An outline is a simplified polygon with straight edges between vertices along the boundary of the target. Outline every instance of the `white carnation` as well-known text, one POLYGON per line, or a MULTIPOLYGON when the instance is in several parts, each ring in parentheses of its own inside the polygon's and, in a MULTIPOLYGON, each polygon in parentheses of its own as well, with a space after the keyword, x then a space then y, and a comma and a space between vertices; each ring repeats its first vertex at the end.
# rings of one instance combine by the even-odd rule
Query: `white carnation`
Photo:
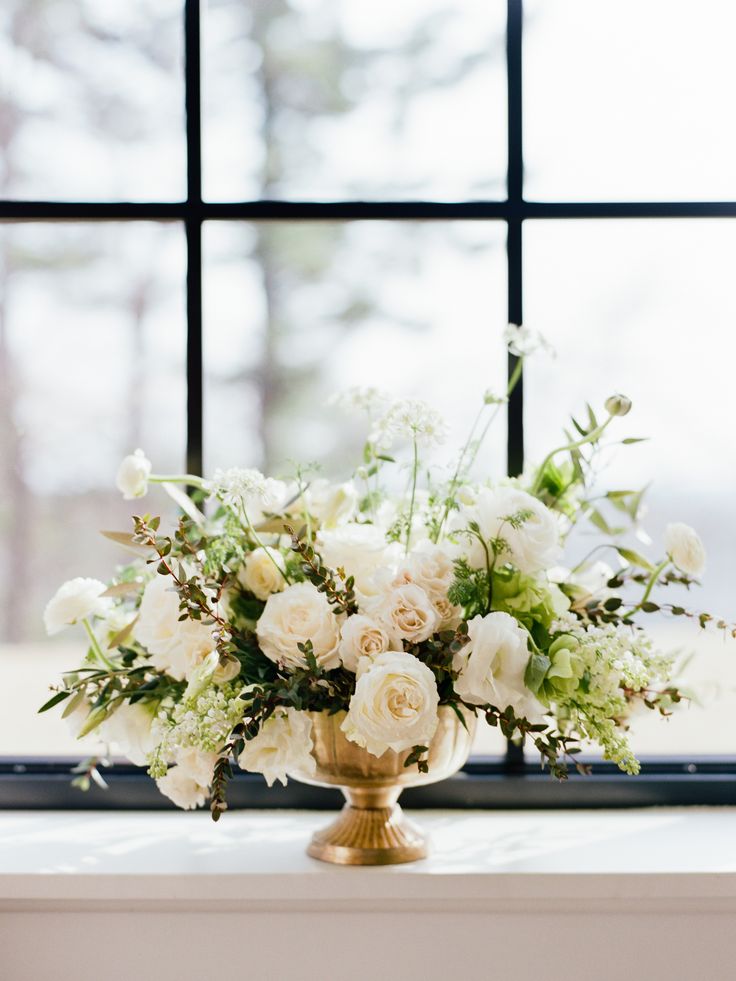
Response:
POLYGON ((477 705, 491 704, 502 710, 511 706, 517 716, 537 720, 544 712, 544 708, 525 685, 524 678, 530 655, 527 644, 528 635, 513 617, 504 612, 493 612, 484 616, 477 615, 468 624, 469 642, 453 656, 453 669, 460 673, 454 684, 456 692, 464 701, 477 705))
POLYGON ((680 522, 667 525, 664 538, 666 551, 679 570, 692 577, 698 577, 702 575, 705 569, 706 554, 702 541, 696 532, 689 526, 680 522))
POLYGON ((285 577, 285 562, 281 553, 276 549, 267 546, 263 546, 255 549, 246 556, 244 564, 238 572, 238 580, 244 588, 251 592, 259 599, 265 601, 273 593, 282 591, 288 583, 285 577))
MULTIPOLYGON (((489 551, 491 540, 501 541, 506 544, 500 556, 502 561, 508 561, 523 573, 534 573, 548 568, 556 563, 561 553, 559 525, 555 516, 541 501, 524 491, 511 486, 503 486, 493 489, 486 488, 480 491, 474 504, 460 511, 466 527, 472 522, 476 522, 489 551)), ((477 538, 468 536, 467 559, 474 568, 484 568, 486 564, 486 550, 477 538)))
POLYGON ((145 587, 134 632, 136 640, 145 647, 151 656, 151 662, 156 669, 166 673, 176 680, 188 679, 193 671, 216 646, 211 628, 200 622, 188 618, 180 621, 179 596, 172 588, 172 581, 168 576, 156 575, 145 587))
POLYGON ((306 659, 298 645, 311 641, 314 655, 319 665, 329 670, 339 666, 338 648, 340 639, 341 618, 335 614, 326 597, 311 582, 301 582, 288 586, 283 592, 270 595, 256 628, 258 640, 263 653, 273 661, 291 668, 306 667, 306 659))
POLYGON ((316 772, 316 763, 312 753, 312 720, 306 713, 289 708, 277 712, 265 721, 259 732, 253 739, 247 740, 239 759, 240 766, 246 770, 263 774, 269 787, 278 779, 285 786, 289 772, 312 775, 316 772))
POLYGON ((126 501, 144 497, 148 489, 148 481, 151 473, 152 465, 141 449, 137 449, 134 453, 125 457, 122 461, 117 472, 116 481, 117 488, 121 491, 126 501))
POLYGON ((391 649, 391 639, 387 631, 378 623, 369 617, 362 614, 357 614, 347 618, 341 628, 341 637, 339 649, 340 657, 343 667, 350 671, 356 672, 359 660, 364 657, 371 659, 391 649))
POLYGON ((44 611, 44 623, 48 634, 52 635, 61 631, 64 627, 93 616, 104 617, 112 606, 112 600, 101 596, 108 589, 105 584, 95 579, 78 577, 64 583, 48 603, 44 611))
POLYGON ((378 758, 388 749, 399 752, 417 745, 428 745, 437 729, 439 696, 433 673, 425 664, 410 654, 402 652, 385 652, 371 661, 363 660, 359 665, 355 691, 350 701, 349 710, 341 726, 347 738, 365 749, 378 758))
POLYGON ((410 582, 393 587, 371 608, 372 615, 385 626, 391 636, 413 643, 418 643, 429 638, 439 628, 440 618, 430 598, 424 590, 415 583, 410 582))

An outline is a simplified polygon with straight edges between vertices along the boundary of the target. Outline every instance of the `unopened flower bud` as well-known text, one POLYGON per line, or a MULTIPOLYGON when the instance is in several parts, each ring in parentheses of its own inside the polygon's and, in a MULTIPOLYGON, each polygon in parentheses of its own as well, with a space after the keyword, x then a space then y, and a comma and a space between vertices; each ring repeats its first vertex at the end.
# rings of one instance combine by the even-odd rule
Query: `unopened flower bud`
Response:
POLYGON ((605 407, 611 416, 625 416, 630 410, 632 406, 632 401, 624 395, 620 394, 615 394, 608 398, 605 403, 605 407))

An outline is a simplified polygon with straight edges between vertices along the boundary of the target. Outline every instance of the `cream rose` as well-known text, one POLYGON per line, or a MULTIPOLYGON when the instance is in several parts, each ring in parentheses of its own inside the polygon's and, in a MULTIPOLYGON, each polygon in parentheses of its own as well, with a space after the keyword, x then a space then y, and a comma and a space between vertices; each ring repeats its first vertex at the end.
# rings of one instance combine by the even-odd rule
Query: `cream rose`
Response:
POLYGON ((374 575, 387 567, 387 557, 391 551, 387 544, 384 533, 379 527, 369 524, 348 523, 332 530, 323 530, 319 532, 317 549, 325 565, 332 570, 343 568, 348 576, 353 575, 355 582, 356 590, 365 595, 372 595, 376 590, 374 575))
POLYGON ((153 704, 140 702, 134 703, 124 702, 99 726, 96 734, 103 742, 113 744, 126 757, 137 766, 144 766, 147 762, 147 757, 157 746, 157 737, 152 730, 154 715, 153 704))
MULTIPOLYGON (((485 488, 480 491, 473 506, 460 510, 466 528, 471 521, 476 523, 485 542, 501 539, 507 547, 500 555, 501 561, 508 561, 523 573, 534 573, 548 568, 557 562, 561 553, 560 531, 556 517, 542 502, 526 492, 511 486, 504 486, 491 489, 485 488), (508 520, 516 515, 520 516, 519 523, 508 520)), ((486 551, 476 537, 468 538, 467 559, 474 568, 483 568, 486 564, 486 551)))
POLYGON ((108 586, 97 579, 77 577, 64 583, 48 603, 45 608, 43 616, 48 635, 56 634, 66 627, 92 616, 105 616, 112 606, 112 600, 102 597, 108 586))
POLYGON ((459 624, 461 617, 461 608, 451 604, 446 596, 454 578, 454 564, 452 559, 443 548, 431 543, 423 543, 411 553, 404 564, 400 569, 398 578, 404 577, 420 586, 427 594, 439 618, 438 628, 454 628, 459 624))
POLYGON ((288 773, 297 772, 312 775, 316 772, 316 763, 312 753, 312 721, 306 713, 290 708, 273 714, 263 725, 258 734, 252 739, 247 741, 239 758, 239 765, 246 770, 263 774, 269 787, 277 780, 286 785, 288 773))
POLYGON ((309 582, 301 582, 288 586, 283 592, 270 595, 257 625, 257 637, 263 653, 273 661, 292 669, 306 666, 306 658, 297 645, 311 641, 314 654, 319 665, 329 670, 339 666, 339 649, 341 617, 336 615, 324 594, 309 582))
POLYGON ((440 619, 427 593, 415 583, 410 582, 393 587, 371 608, 372 615, 383 625, 391 636, 412 643, 418 643, 430 637, 439 627, 440 619))
POLYGON ((267 600, 271 594, 282 591, 286 587, 287 583, 285 576, 285 562, 281 553, 276 549, 266 546, 257 548, 247 555, 244 564, 239 570, 237 578, 243 587, 252 593, 260 600, 267 600))
POLYGON ((689 526, 680 522, 667 525, 664 538, 665 548, 670 557, 679 570, 692 577, 698 577, 702 575, 705 569, 706 554, 702 541, 696 532, 689 526))
POLYGON ((527 644, 528 635, 512 616, 504 612, 493 612, 484 616, 477 615, 468 624, 469 642, 453 656, 453 669, 460 673, 454 684, 457 694, 468 703, 478 705, 491 704, 502 710, 511 705, 517 716, 537 720, 545 710, 523 682, 530 655, 527 644))
POLYGON ((137 449, 134 453, 125 457, 121 463, 117 472, 116 481, 117 488, 123 493, 124 499, 131 500, 144 497, 148 489, 148 481, 151 473, 152 465, 141 449, 137 449))
POLYGON ((349 710, 341 726, 347 738, 365 749, 378 758, 388 749, 399 752, 417 745, 428 745, 437 728, 439 695, 433 673, 425 664, 410 654, 402 652, 385 652, 371 661, 364 660, 359 663, 356 688, 349 705, 349 710))
POLYGON ((364 657, 371 659, 389 650, 391 646, 391 639, 387 631, 378 623, 369 617, 362 614, 357 614, 347 618, 341 628, 341 638, 339 648, 340 657, 343 667, 350 671, 356 672, 359 660, 364 657))
POLYGON ((176 680, 188 679, 193 671, 215 647, 211 629, 203 623, 189 619, 180 621, 179 596, 172 588, 172 581, 169 576, 156 575, 145 587, 140 607, 138 620, 134 630, 135 637, 147 650, 151 656, 151 661, 155 668, 168 674, 176 680))

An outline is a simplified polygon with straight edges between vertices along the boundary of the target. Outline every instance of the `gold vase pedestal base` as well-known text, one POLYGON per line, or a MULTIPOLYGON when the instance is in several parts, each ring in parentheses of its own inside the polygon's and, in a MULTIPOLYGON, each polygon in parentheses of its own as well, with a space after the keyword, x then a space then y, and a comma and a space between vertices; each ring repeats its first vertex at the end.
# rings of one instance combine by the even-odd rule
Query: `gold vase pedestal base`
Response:
POLYGON ((314 834, 307 851, 311 857, 327 862, 346 865, 382 865, 412 862, 427 857, 428 849, 426 837, 406 818, 396 800, 399 793, 395 790, 360 791, 345 787, 344 793, 348 800, 337 819, 326 828, 314 834))

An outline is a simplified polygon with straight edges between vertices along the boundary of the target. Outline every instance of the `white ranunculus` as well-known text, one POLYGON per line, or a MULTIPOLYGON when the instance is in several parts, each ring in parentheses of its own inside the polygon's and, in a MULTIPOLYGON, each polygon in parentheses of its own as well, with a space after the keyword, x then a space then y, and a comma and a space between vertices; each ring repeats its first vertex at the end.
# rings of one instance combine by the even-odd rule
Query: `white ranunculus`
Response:
POLYGON ((292 669, 306 666, 306 658, 297 645, 311 641, 314 655, 319 665, 329 670, 338 666, 341 617, 335 614, 325 595, 310 582, 301 582, 288 586, 283 592, 270 595, 255 629, 262 652, 273 661, 292 669))
POLYGON ((406 652, 387 652, 369 661, 359 662, 356 688, 349 705, 349 710, 341 727, 347 738, 365 749, 378 758, 388 749, 399 752, 417 745, 429 745, 437 727, 439 697, 433 672, 422 662, 406 652))
POLYGON ((374 576, 378 570, 386 567, 389 550, 383 530, 372 524, 348 523, 331 530, 319 530, 317 549, 325 566, 335 571, 339 568, 343 568, 348 576, 354 576, 356 590, 363 594, 372 595, 375 590, 374 576))
POLYGON ((118 468, 116 479, 116 484, 126 500, 131 500, 144 497, 148 489, 148 481, 151 473, 152 465, 141 449, 137 449, 134 453, 125 457, 118 468))
MULTIPOLYGON (((523 573, 534 573, 548 568, 556 563, 561 553, 559 525, 555 515, 539 500, 526 492, 512 486, 501 486, 493 489, 485 488, 480 491, 474 506, 460 510, 466 528, 470 522, 476 522, 486 543, 500 539, 504 541, 507 547, 500 556, 501 561, 509 562, 523 573), (520 517, 517 521, 512 521, 515 515, 520 517)), ((476 568, 484 568, 486 564, 486 551, 476 537, 468 537, 467 556, 469 563, 476 568)))
POLYGON ((168 576, 156 575, 145 587, 134 632, 135 639, 145 647, 151 656, 151 662, 155 668, 168 674, 176 680, 188 679, 194 670, 214 648, 215 644, 211 628, 201 622, 188 619, 180 621, 179 596, 171 587, 173 582, 168 576))
POLYGON ((705 569, 706 554, 702 541, 696 532, 688 525, 679 522, 667 525, 664 538, 666 551, 679 570, 692 577, 698 577, 702 575, 705 569))
POLYGON ((544 708, 525 685, 524 678, 530 655, 527 644, 528 634, 513 617, 504 612, 493 612, 484 616, 478 615, 468 623, 469 642, 453 656, 453 669, 460 673, 454 684, 456 692, 463 700, 476 705, 491 704, 502 710, 511 705, 517 716, 537 720, 544 712, 544 708))
POLYGON ((156 748, 157 738, 152 729, 155 711, 151 703, 136 702, 132 704, 125 702, 118 708, 99 726, 96 734, 103 742, 112 744, 135 765, 142 766, 146 764, 148 755, 156 748))
POLYGON ((350 671, 356 672, 359 659, 365 657, 372 659, 391 648, 391 639, 387 631, 378 623, 369 617, 362 614, 357 614, 347 618, 341 628, 341 637, 339 651, 343 667, 350 671))
POLYGON ((415 583, 409 582, 390 588, 376 603, 371 610, 372 615, 384 626, 392 637, 415 643, 428 639, 439 627, 440 618, 430 598, 424 590, 415 583))
POLYGON ((271 594, 282 591, 287 584, 285 576, 285 562, 283 556, 277 549, 266 546, 262 546, 255 549, 246 556, 244 564, 238 572, 238 580, 246 589, 254 594, 260 600, 267 600, 271 594))
POLYGON ((112 600, 101 596, 107 589, 107 585, 96 579, 78 577, 64 583, 48 603, 44 611, 44 623, 49 636, 58 633, 65 627, 92 616, 105 616, 112 606, 112 600))
POLYGON ((195 809, 204 805, 209 793, 209 788, 191 777, 184 767, 176 765, 169 768, 166 774, 155 781, 160 792, 174 803, 177 807, 188 810, 195 809))
POLYGON ((254 738, 246 741, 239 759, 240 766, 247 771, 262 773, 269 787, 277 780, 286 785, 288 773, 298 771, 302 773, 315 774, 316 763, 312 753, 312 722, 307 713, 288 708, 269 717, 254 738))
POLYGON ((305 504, 309 512, 319 523, 321 528, 330 529, 342 523, 348 522, 356 513, 358 506, 359 496, 355 485, 351 482, 336 484, 332 483, 325 479, 319 479, 312 482, 304 494, 305 504))

